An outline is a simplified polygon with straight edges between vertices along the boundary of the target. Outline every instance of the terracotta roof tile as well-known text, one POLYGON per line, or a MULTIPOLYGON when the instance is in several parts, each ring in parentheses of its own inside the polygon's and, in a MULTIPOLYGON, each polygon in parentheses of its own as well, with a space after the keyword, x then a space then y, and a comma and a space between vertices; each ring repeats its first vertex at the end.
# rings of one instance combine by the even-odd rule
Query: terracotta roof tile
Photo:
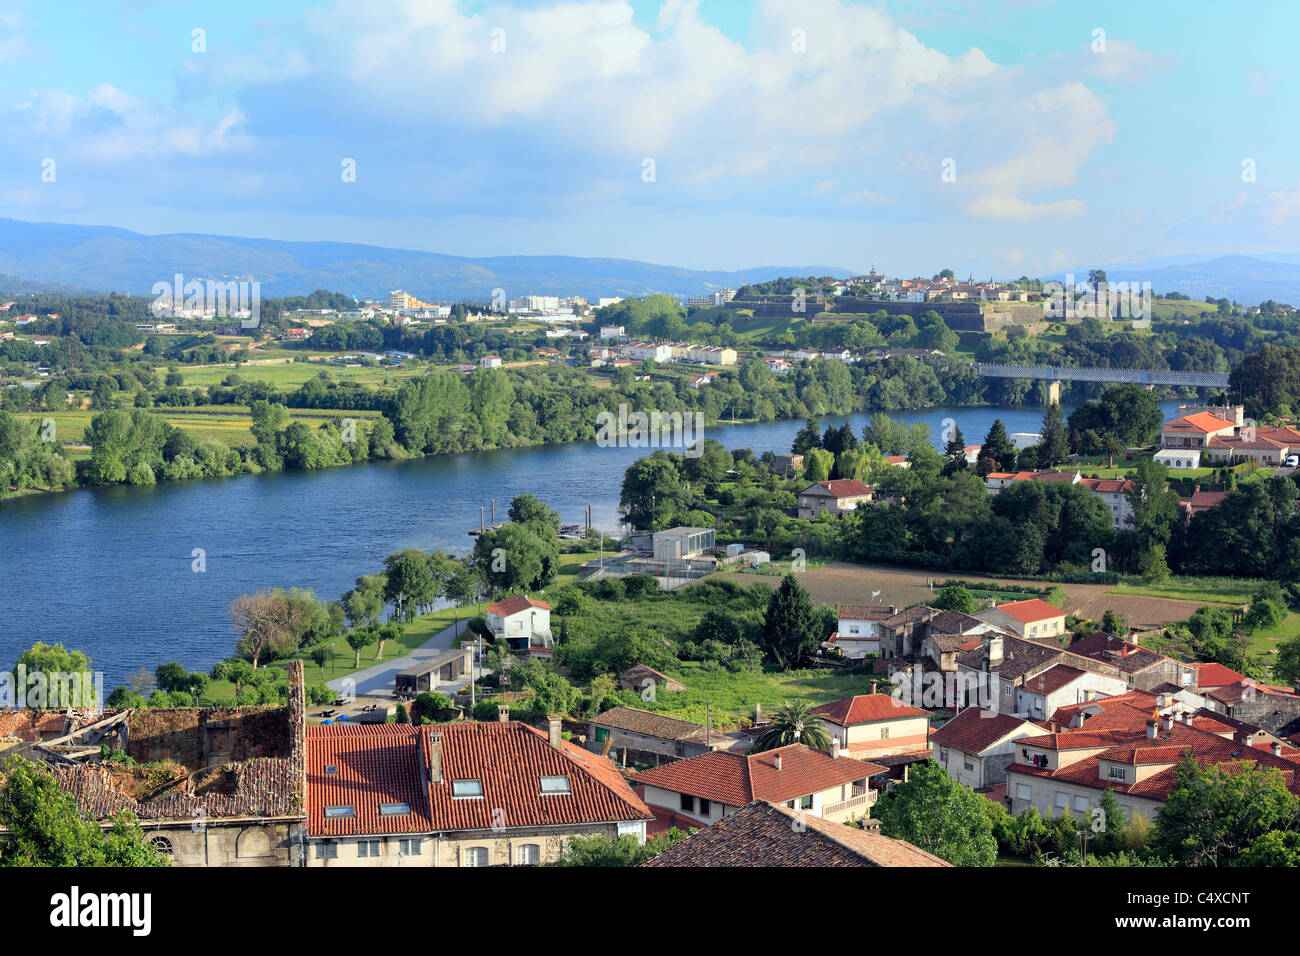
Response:
POLYGON ((828 821, 764 801, 753 801, 730 815, 665 850, 642 865, 658 867, 799 867, 904 866, 946 867, 951 865, 909 843, 855 827, 828 821))
POLYGON ((899 719, 909 717, 929 717, 928 712, 904 703, 888 694, 859 695, 813 707, 810 712, 842 726, 899 719))

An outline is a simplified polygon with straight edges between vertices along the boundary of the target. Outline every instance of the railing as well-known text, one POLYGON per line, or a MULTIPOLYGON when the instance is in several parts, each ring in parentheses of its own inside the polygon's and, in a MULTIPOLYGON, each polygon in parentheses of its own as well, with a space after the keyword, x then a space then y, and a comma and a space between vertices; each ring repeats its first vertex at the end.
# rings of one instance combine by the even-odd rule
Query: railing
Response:
POLYGON ((822 810, 823 816, 830 815, 860 807, 868 806, 874 803, 873 797, 874 793, 868 790, 860 795, 856 795, 842 801, 824 805, 822 810))
POLYGON ((1229 376, 1225 373, 1184 372, 1157 370, 1107 369, 1000 365, 975 363, 977 374, 986 377, 993 377, 1058 381, 1076 381, 1195 387, 1209 387, 1226 388, 1229 384, 1229 376))

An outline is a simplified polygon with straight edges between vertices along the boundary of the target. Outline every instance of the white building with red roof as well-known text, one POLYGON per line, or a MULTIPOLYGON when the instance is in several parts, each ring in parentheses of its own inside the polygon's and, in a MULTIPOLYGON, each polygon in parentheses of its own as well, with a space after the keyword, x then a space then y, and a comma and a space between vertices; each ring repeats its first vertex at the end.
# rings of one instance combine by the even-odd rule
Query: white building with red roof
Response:
POLYGON ((1010 630, 1022 638, 1033 641, 1048 640, 1059 640, 1065 633, 1065 612, 1041 599, 1035 598, 1008 603, 978 612, 974 616, 988 623, 1010 630))
POLYGON ((1059 663, 1025 680, 1016 690, 1016 712, 1034 720, 1043 720, 1055 714, 1061 706, 1086 702, 1098 696, 1111 696, 1125 694, 1129 689, 1127 680, 1123 677, 1080 668, 1059 663))
POLYGON ((1121 808, 1131 817, 1135 812, 1151 820, 1176 787, 1176 767, 1187 755, 1201 766, 1226 765, 1250 760, 1260 767, 1278 769, 1291 793, 1300 793, 1300 751, 1277 742, 1252 742, 1252 735, 1228 729, 1226 734, 1201 728, 1175 705, 1163 713, 1153 709, 1141 729, 1094 729, 1087 725, 1078 730, 1021 738, 1015 742, 1014 762, 1008 767, 1007 797, 1013 814, 1033 805, 1043 816, 1070 813, 1087 821, 1105 791, 1113 791, 1121 808))
POLYGON ((610 761, 562 739, 559 718, 552 718, 547 733, 517 721, 473 722, 419 726, 391 724, 312 726, 306 732, 307 865, 318 866, 451 866, 532 865, 556 860, 572 837, 632 835, 643 843, 653 815, 610 761))
POLYGON ((839 755, 866 760, 899 754, 922 752, 930 749, 929 737, 930 713, 887 694, 858 695, 818 706, 810 711, 823 722, 828 738, 839 741, 839 755))
POLYGON ((838 515, 855 510, 861 504, 870 503, 873 495, 872 489, 857 479, 836 479, 816 483, 798 494, 797 516, 802 519, 814 519, 824 513, 838 515))
POLYGON ((666 764, 638 774, 634 780, 656 818, 650 835, 665 831, 672 826, 680 828, 706 826, 732 814, 755 799, 766 800, 812 816, 843 823, 867 816, 876 794, 868 786, 868 778, 888 771, 884 766, 831 754, 799 744, 790 745, 754 754, 716 751, 666 764))
POLYGON ((549 604, 532 599, 524 595, 514 595, 491 604, 486 608, 485 615, 486 624, 493 636, 494 641, 506 641, 512 650, 548 649, 553 647, 549 618, 552 609, 549 604))
POLYGON ((1025 719, 984 709, 969 707, 930 734, 936 760, 955 781, 977 790, 1006 783, 1006 768, 1013 760, 1014 742, 1021 738, 1046 734, 1047 730, 1025 719))

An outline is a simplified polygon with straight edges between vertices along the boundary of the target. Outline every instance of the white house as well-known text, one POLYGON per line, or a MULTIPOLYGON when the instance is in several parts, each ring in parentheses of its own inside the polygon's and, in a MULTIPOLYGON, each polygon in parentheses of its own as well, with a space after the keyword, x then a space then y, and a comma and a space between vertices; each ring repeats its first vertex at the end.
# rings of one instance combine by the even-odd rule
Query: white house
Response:
POLYGON ((843 605, 839 611, 837 631, 829 641, 839 647, 846 658, 857 660, 873 655, 881 655, 881 641, 880 622, 896 613, 896 606, 843 605))
POLYGON ((505 640, 513 650, 527 650, 531 648, 549 648, 553 647, 549 619, 551 606, 543 602, 534 600, 522 595, 515 595, 488 606, 486 610, 486 623, 495 641, 505 640))
POLYGON ((1065 612, 1038 598, 1028 600, 1013 602, 978 612, 974 616, 989 623, 1009 629, 1021 637, 1032 641, 1058 639, 1065 634, 1065 612))

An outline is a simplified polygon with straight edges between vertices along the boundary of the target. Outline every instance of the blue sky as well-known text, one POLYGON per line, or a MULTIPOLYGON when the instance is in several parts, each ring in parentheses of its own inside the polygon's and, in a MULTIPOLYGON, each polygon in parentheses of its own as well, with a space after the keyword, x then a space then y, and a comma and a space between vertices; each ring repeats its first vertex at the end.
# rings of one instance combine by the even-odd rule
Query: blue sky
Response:
POLYGON ((288 239, 353 241, 466 255, 555 254, 633 258, 698 268, 814 264, 925 274, 946 266, 981 277, 1045 274, 1062 268, 1188 254, 1300 252, 1300 166, 1292 105, 1300 92, 1290 63, 1300 8, 1279 1, 1238 8, 1211 2, 984 2, 860 4, 826 0, 567 2, 438 2, 431 0, 225 0, 219 3, 65 2, 0 5, 0 217, 118 226, 146 233, 199 232, 288 239))

